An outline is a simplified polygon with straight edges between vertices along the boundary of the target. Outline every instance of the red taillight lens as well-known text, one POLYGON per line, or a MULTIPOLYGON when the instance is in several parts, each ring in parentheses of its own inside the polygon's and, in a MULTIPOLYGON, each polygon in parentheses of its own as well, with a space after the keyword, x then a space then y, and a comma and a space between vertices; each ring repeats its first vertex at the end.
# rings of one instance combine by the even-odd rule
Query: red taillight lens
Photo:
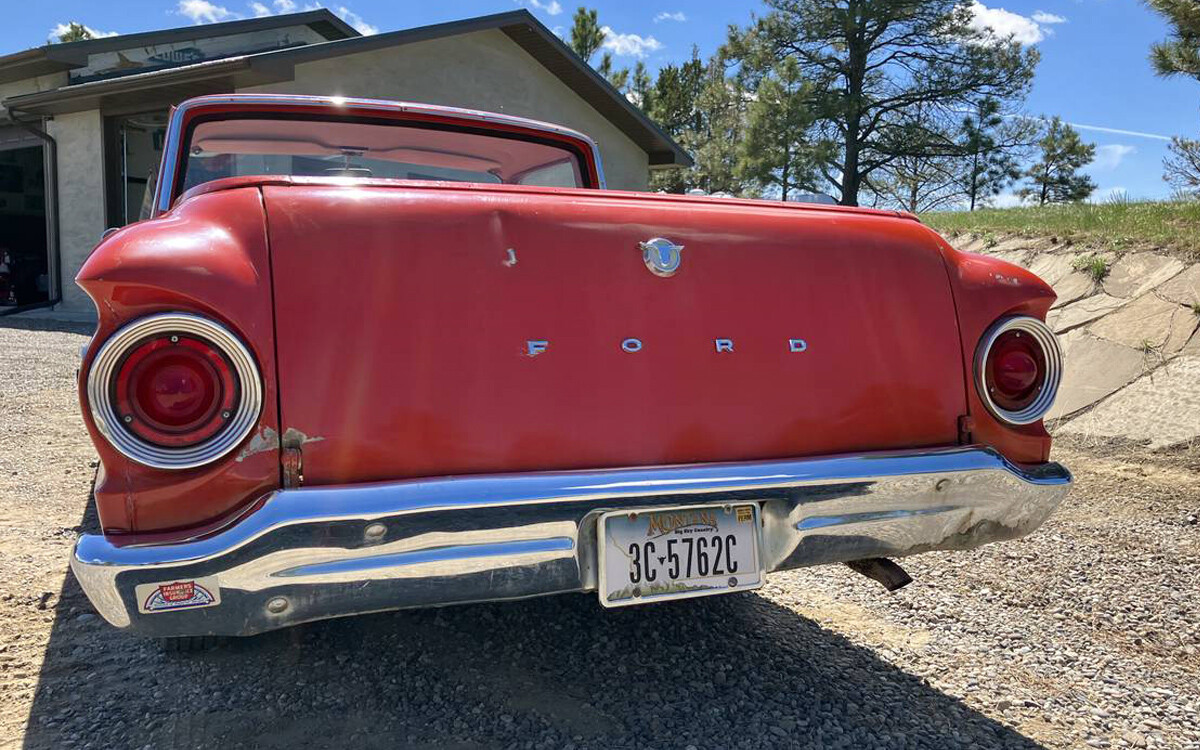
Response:
POLYGON ((91 362, 86 381, 86 402, 98 431, 124 456, 143 465, 161 469, 182 470, 205 466, 225 456, 245 440, 260 419, 263 401, 263 381, 252 352, 228 327, 193 313, 165 312, 134 320, 113 333, 100 347, 91 362))
POLYGON ((1040 320, 1026 315, 1000 319, 986 331, 977 350, 975 362, 977 392, 990 412, 1002 421, 1017 425, 1030 424, 1044 417, 1053 404, 1063 372, 1062 353, 1052 331, 1040 320))
POLYGON ((222 352, 202 340, 179 334, 148 339, 133 348, 120 366, 113 384, 113 400, 121 419, 129 430, 148 442, 165 447, 183 447, 197 444, 214 436, 227 424, 238 401, 238 384, 232 366, 222 352))
POLYGON ((986 364, 985 380, 991 397, 1003 409, 1017 411, 1024 409, 1036 398, 1045 375, 1045 357, 1041 348, 1030 334, 1017 330, 1010 330, 1001 334, 992 345, 986 364))

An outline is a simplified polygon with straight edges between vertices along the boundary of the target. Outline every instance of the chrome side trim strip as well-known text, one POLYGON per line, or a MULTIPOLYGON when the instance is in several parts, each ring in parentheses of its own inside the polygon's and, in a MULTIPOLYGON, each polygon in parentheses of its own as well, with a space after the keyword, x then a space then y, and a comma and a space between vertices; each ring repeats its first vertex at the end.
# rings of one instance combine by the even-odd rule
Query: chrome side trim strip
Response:
POLYGON ((895 557, 938 549, 968 549, 988 542, 1019 537, 1040 525, 1069 490, 1071 475, 1056 463, 1021 469, 987 448, 970 447, 774 461, 440 478, 337 487, 304 487, 274 492, 254 513, 208 537, 174 544, 121 545, 118 538, 83 536, 76 547, 71 566, 96 607, 112 624, 152 635, 249 634, 310 620, 382 610, 594 590, 597 584, 596 518, 606 511, 706 503, 757 502, 760 507, 763 568, 769 571, 873 557, 895 557), (213 576, 220 580, 221 605, 180 612, 140 613, 132 594, 137 585, 213 576))

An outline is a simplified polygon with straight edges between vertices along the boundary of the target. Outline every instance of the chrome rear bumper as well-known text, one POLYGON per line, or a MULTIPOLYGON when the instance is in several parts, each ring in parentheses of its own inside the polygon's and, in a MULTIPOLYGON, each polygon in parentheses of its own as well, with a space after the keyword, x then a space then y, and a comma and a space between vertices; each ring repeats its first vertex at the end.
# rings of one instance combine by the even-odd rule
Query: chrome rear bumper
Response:
POLYGON ((70 566, 98 611, 113 625, 146 635, 248 635, 313 620, 385 610, 588 591, 597 588, 596 517, 607 510, 753 500, 761 505, 763 564, 768 571, 876 557, 897 557, 935 550, 967 549, 1024 535, 1041 525, 1069 490, 1071 474, 1056 462, 1021 469, 987 448, 965 448, 864 454, 777 461, 458 477, 334 487, 309 487, 276 491, 248 516, 208 537, 167 545, 121 546, 117 537, 85 535, 76 546, 70 566), (143 613, 136 589, 200 578, 219 586, 217 605, 143 613))

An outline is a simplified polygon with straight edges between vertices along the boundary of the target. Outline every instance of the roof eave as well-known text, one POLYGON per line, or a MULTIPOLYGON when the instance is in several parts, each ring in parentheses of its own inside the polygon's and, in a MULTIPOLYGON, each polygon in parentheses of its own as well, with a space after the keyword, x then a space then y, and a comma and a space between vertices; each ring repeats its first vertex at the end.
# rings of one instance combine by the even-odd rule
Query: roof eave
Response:
POLYGON ((234 88, 261 83, 291 80, 297 63, 374 50, 389 46, 487 30, 499 30, 574 91, 648 154, 651 169, 693 166, 693 159, 646 115, 525 9, 486 16, 365 37, 359 36, 305 46, 207 62, 62 87, 53 90, 12 97, 2 102, 8 108, 37 115, 51 115, 105 106, 106 100, 140 93, 145 100, 153 96, 152 91, 169 91, 176 97, 219 92, 223 81, 234 88))
POLYGON ((204 29, 203 34, 219 35, 231 33, 248 33, 256 30, 296 25, 310 26, 329 41, 333 41, 362 36, 359 32, 332 12, 322 7, 314 10, 253 19, 248 19, 196 26, 181 27, 70 42, 48 44, 0 57, 0 83, 11 82, 49 73, 60 72, 87 65, 88 55, 122 48, 167 43, 182 38, 194 37, 196 29, 204 29))

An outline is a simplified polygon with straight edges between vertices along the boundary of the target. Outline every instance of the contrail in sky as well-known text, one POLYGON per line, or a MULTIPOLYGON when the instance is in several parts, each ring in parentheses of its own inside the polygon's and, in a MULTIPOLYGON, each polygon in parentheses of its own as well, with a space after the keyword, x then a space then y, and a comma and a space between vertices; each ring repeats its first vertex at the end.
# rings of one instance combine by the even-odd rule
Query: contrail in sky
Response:
MULTIPOLYGON (((1067 122, 1067 124, 1076 129, 1100 132, 1137 137, 1161 141, 1169 142, 1171 137, 1165 135, 1138 131, 1083 124, 1071 122, 1067 122)), ((1049 122, 1049 118, 1021 115, 1010 115, 1011 118, 1033 120, 1044 122, 1049 122)))

